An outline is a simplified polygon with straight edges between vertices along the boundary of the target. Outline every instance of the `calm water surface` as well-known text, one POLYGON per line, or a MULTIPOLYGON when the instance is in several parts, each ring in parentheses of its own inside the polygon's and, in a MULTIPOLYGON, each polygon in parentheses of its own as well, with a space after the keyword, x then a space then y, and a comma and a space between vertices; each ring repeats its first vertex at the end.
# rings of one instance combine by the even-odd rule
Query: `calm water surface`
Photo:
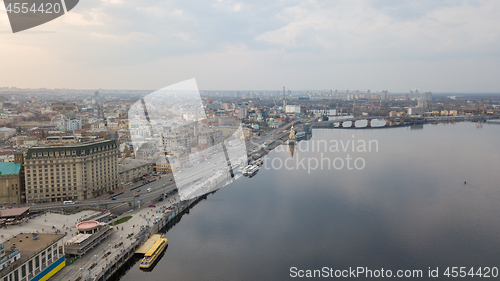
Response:
POLYGON ((337 152, 310 150, 296 148, 293 158, 288 163, 293 170, 268 168, 274 163, 275 167, 292 157, 288 147, 278 148, 269 154, 265 165, 255 177, 241 179, 215 193, 197 205, 175 226, 167 233, 169 247, 152 272, 142 272, 137 263, 119 279, 123 281, 153 280, 281 280, 290 279, 290 266, 302 269, 320 269, 325 266, 337 269, 362 266, 372 269, 423 269, 426 275, 428 267, 439 267, 441 272, 448 266, 476 267, 481 266, 500 266, 500 125, 486 125, 477 129, 475 123, 427 125, 420 129, 412 130, 405 128, 362 130, 315 130, 311 142, 323 140, 343 142, 376 140, 379 151, 363 152, 337 152), (340 170, 325 167, 311 170, 296 164, 298 160, 329 158, 344 158, 348 156, 354 158, 363 158, 366 166, 361 170, 344 168, 340 170))

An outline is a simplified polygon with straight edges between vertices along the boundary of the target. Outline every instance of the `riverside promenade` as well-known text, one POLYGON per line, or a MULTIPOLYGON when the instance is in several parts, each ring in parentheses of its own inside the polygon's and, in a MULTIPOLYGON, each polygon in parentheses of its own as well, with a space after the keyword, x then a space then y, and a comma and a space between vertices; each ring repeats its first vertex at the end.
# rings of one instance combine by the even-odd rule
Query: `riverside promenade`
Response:
POLYGON ((96 247, 80 258, 71 263, 71 258, 66 261, 67 265, 57 274, 51 280, 59 280, 71 281, 80 280, 104 280, 110 277, 126 263, 134 254, 136 249, 152 234, 157 232, 178 214, 186 204, 186 202, 180 202, 178 196, 171 196, 153 208, 147 207, 122 214, 118 219, 122 217, 132 216, 129 220, 123 223, 113 226, 113 231, 111 235, 105 239, 96 247))
MULTIPOLYGON (((122 214, 117 220, 123 217, 131 216, 130 220, 112 227, 113 231, 110 236, 103 240, 95 247, 78 259, 67 258, 65 267, 50 279, 53 280, 75 281, 80 280, 104 280, 110 277, 134 255, 136 249, 152 234, 174 222, 176 217, 192 205, 196 200, 180 202, 178 195, 172 195, 152 208, 146 207, 122 214)), ((4 241, 20 233, 55 233, 66 234, 62 242, 68 241, 77 234, 76 223, 98 216, 102 212, 93 210, 85 210, 72 214, 65 214, 49 212, 37 214, 27 221, 21 224, 2 228, 0 242, 4 241)))

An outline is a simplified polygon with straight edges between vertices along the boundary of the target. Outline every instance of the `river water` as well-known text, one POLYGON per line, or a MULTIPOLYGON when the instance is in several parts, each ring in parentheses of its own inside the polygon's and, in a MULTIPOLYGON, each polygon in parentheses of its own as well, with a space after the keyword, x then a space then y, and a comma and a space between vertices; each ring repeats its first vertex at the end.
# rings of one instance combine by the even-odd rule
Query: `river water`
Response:
MULTIPOLYGON (((500 267, 500 125, 483 125, 465 123, 428 125, 418 128, 398 128, 355 130, 344 129, 314 130, 312 139, 298 143, 292 156, 288 146, 282 146, 267 155, 264 165, 255 177, 241 179, 223 188, 194 207, 180 222, 167 232, 169 245, 163 257, 151 272, 140 271, 138 262, 120 277, 121 281, 152 280, 281 280, 292 279, 290 268, 320 270, 324 267, 341 270, 358 267, 367 267, 372 270, 389 269, 395 274, 397 270, 422 270, 424 280, 428 278, 428 270, 438 268, 439 279, 447 279, 443 275, 446 267, 500 267)), ((478 280, 469 276, 460 280, 478 280)))

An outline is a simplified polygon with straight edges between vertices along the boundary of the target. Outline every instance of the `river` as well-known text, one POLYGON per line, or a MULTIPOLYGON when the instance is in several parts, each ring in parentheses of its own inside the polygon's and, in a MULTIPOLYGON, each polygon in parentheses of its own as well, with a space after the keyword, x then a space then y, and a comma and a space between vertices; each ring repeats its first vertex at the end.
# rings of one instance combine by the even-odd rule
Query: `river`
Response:
POLYGON ((280 146, 266 156, 265 164, 255 177, 241 179, 223 188, 194 207, 180 222, 167 232, 169 245, 163 257, 151 272, 142 272, 137 263, 120 277, 120 281, 153 280, 280 280, 291 279, 291 268, 306 270, 320 270, 324 267, 341 270, 360 267, 376 270, 422 270, 425 281, 429 270, 438 268, 439 279, 446 279, 443 274, 447 267, 500 267, 500 126, 487 124, 478 128, 475 123, 464 123, 428 125, 413 129, 403 127, 359 130, 314 130, 312 140, 300 142, 295 148, 293 159, 288 146, 280 146))

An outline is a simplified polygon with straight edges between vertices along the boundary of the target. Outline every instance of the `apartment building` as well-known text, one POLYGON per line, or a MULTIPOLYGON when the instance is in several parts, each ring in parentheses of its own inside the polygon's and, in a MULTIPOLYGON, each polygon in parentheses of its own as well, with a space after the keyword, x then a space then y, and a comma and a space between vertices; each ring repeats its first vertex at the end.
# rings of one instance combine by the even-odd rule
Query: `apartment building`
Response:
POLYGON ((119 185, 118 166, 119 148, 116 140, 108 140, 104 141, 75 143, 53 143, 49 146, 29 148, 25 161, 25 173, 26 199, 28 203, 39 202, 55 202, 69 200, 83 200, 93 198, 116 189, 119 185))

